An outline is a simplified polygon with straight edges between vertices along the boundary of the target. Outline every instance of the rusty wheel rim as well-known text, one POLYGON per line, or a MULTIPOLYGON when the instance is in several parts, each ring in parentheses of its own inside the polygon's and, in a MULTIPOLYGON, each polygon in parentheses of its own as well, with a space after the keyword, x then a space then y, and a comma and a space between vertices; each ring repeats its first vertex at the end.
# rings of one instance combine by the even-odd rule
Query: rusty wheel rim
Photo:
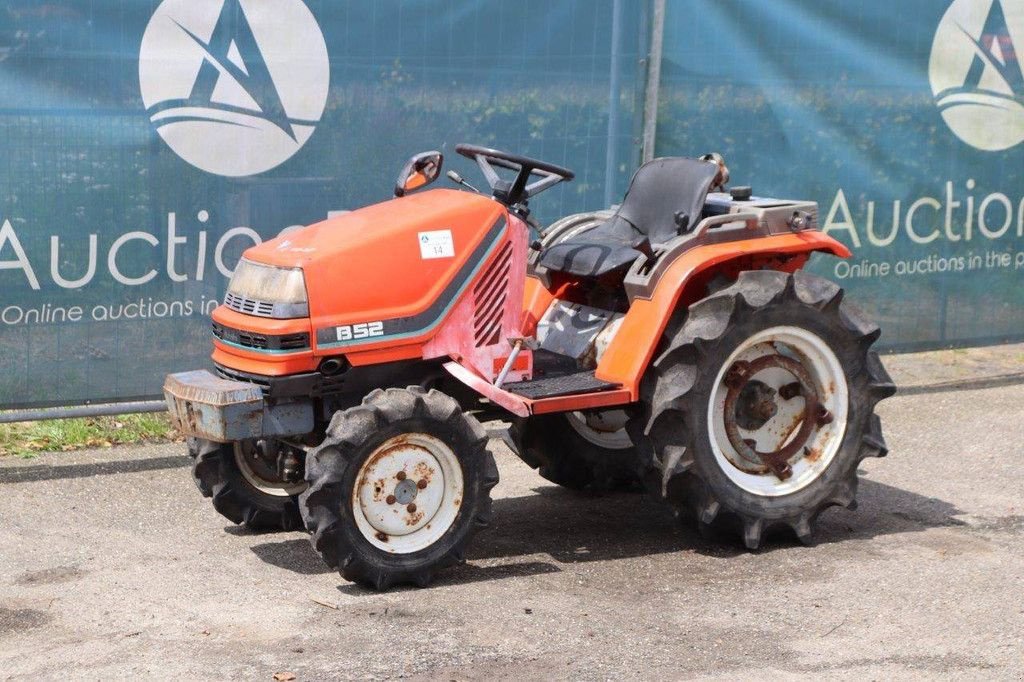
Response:
POLYGON ((288 497, 297 495, 305 489, 307 484, 303 481, 295 483, 286 481, 279 476, 276 470, 276 463, 271 464, 266 457, 259 452, 256 441, 244 441, 234 443, 234 454, 236 464, 242 477, 247 483, 260 492, 275 497, 288 497))
POLYGON ((441 538, 455 522, 462 502, 464 485, 461 466, 454 451, 441 440, 424 433, 408 433, 387 440, 372 453, 361 466, 356 478, 350 502, 354 520, 359 531, 370 544, 389 553, 406 554, 426 549, 441 538))
POLYGON ((744 341, 723 364, 717 376, 708 411, 708 431, 716 460, 726 475, 746 491, 763 496, 779 496, 793 493, 809 485, 824 473, 838 451, 844 434, 848 409, 848 389, 841 363, 825 341, 809 330, 786 326, 764 330, 744 341))
POLYGON ((588 413, 580 412, 567 412, 565 416, 570 426, 585 440, 604 449, 615 450, 624 450, 634 446, 625 428, 629 415, 623 410, 605 410, 588 413))

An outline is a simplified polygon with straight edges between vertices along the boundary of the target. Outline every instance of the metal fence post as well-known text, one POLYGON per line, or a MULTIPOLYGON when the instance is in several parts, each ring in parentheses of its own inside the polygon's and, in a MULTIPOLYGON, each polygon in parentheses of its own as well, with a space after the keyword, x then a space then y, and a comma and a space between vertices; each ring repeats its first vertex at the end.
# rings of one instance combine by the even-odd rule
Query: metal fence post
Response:
POLYGON ((604 206, 610 206, 615 196, 615 183, 617 160, 617 141, 619 129, 619 114, 621 81, 620 64, 621 46, 622 4, 621 0, 613 0, 612 15, 612 30, 610 56, 609 113, 607 135, 604 199, 604 206))
POLYGON ((653 160, 655 153, 657 123, 664 30, 665 8, 665 0, 654 0, 651 27, 650 47, 647 76, 645 88, 645 96, 643 116, 642 162, 653 160))

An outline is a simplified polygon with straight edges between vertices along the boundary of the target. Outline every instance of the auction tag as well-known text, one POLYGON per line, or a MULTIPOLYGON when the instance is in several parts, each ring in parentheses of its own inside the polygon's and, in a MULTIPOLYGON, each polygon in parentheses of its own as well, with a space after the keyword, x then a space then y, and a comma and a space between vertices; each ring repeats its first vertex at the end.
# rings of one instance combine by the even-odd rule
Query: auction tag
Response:
POLYGON ((449 258, 454 257, 454 244, 451 230, 438 230, 418 233, 418 237, 421 254, 421 259, 426 259, 449 258))

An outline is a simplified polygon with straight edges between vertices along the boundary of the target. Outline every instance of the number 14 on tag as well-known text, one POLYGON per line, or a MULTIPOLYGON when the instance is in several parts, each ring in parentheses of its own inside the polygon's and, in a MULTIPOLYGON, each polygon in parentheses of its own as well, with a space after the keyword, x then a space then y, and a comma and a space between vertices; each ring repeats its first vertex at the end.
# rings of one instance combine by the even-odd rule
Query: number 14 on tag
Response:
POLYGON ((454 247, 452 234, 451 230, 438 230, 418 233, 418 239, 420 248, 421 258, 425 260, 427 259, 448 258, 454 257, 454 247))

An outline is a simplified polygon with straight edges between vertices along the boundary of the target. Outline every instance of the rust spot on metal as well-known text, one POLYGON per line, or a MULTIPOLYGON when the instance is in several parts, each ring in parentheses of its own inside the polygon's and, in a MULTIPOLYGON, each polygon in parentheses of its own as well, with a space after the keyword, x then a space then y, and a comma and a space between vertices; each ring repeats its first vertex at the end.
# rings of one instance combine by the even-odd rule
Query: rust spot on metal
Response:
POLYGON ((726 436, 737 453, 743 458, 752 462, 759 461, 782 481, 792 477, 792 469, 788 461, 806 446, 811 437, 822 408, 817 389, 809 373, 797 360, 781 355, 762 357, 748 363, 740 361, 734 364, 727 374, 724 382, 729 389, 723 406, 726 436), (792 374, 800 385, 800 393, 804 399, 804 408, 801 414, 796 415, 794 422, 775 450, 770 452, 759 452, 741 437, 737 409, 741 392, 751 378, 767 368, 780 368, 792 374))
POLYGON ((421 489, 425 488, 430 482, 435 472, 425 461, 421 461, 414 466, 413 476, 418 479, 417 486, 421 489))
POLYGON ((793 418, 780 432, 781 437, 780 444, 784 444, 786 442, 802 423, 804 419, 804 413, 797 413, 793 418))
POLYGON ((460 506, 462 501, 461 498, 456 498, 453 502, 453 506, 458 507, 460 506))
POLYGON ((408 526, 414 526, 418 524, 422 520, 424 516, 424 512, 417 512, 408 516, 405 521, 408 526))
POLYGON ((737 361, 729 369, 724 378, 725 385, 731 389, 739 389, 743 387, 751 375, 749 363, 742 361, 737 361))
POLYGON ((813 448, 804 447, 804 456, 808 461, 813 462, 817 461, 822 455, 822 449, 817 447, 813 448))
POLYGON ((389 540, 389 536, 385 533, 379 530, 376 534, 376 538, 382 542, 386 542, 389 540))
POLYGON ((387 445, 373 454, 362 466, 368 469, 374 466, 383 459, 389 456, 397 450, 406 450, 414 448, 429 454, 429 451, 416 444, 409 441, 410 434, 403 434, 388 441, 387 445))
POLYGON ((801 386, 799 382, 793 382, 780 387, 778 393, 785 400, 790 400, 797 396, 801 395, 801 386))

